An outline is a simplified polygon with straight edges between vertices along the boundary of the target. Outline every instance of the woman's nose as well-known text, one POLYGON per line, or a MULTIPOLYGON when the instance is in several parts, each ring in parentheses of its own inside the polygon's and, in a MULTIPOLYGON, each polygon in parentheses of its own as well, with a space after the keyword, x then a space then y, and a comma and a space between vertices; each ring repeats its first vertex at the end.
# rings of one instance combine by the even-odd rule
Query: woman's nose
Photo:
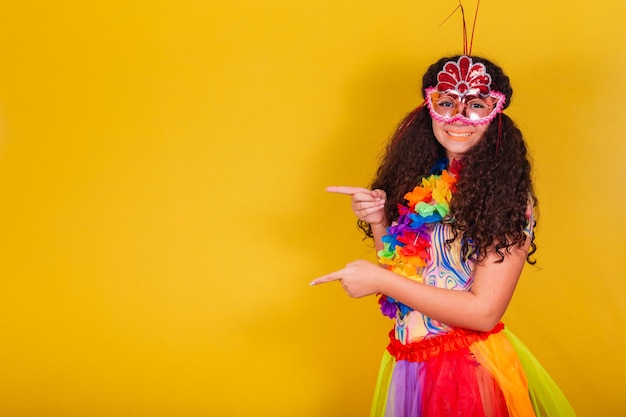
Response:
POLYGON ((467 113, 466 115, 467 108, 466 104, 462 102, 459 102, 457 106, 457 114, 460 114, 466 117, 468 117, 467 113))

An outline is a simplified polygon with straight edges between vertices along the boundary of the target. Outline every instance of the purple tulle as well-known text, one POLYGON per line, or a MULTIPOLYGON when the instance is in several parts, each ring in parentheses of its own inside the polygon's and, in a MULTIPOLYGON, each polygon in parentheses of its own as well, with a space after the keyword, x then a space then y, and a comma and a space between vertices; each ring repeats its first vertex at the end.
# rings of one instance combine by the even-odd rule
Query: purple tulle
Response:
POLYGON ((424 376, 424 363, 420 362, 398 361, 395 366, 389 390, 388 400, 385 415, 385 417, 410 417, 422 415, 422 396, 424 376))

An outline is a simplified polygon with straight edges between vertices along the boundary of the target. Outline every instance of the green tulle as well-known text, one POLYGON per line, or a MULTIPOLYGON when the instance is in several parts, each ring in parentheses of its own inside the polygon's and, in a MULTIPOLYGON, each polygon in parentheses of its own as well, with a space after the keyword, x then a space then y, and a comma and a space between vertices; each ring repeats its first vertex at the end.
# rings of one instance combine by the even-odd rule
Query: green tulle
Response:
POLYGON ((383 417, 385 414, 387 395, 395 363, 394 357, 385 350, 383 354, 376 384, 370 413, 370 417, 383 417))

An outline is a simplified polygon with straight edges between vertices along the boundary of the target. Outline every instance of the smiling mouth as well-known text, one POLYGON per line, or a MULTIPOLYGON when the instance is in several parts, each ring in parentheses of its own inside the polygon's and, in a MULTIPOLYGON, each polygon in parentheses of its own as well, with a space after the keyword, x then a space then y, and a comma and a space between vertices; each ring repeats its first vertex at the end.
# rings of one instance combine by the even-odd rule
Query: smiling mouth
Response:
POLYGON ((473 134, 472 132, 456 132, 446 131, 446 133, 452 140, 459 141, 465 141, 469 139, 473 134))

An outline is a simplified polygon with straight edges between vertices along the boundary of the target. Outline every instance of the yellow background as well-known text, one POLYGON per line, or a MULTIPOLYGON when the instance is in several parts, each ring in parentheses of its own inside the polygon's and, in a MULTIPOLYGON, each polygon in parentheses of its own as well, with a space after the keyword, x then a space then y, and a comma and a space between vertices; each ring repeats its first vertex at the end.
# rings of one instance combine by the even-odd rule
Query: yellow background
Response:
MULTIPOLYGON (((424 68, 440 56, 461 51, 460 15, 439 26, 456 5, 456 1, 250 0, 56 1, 4 2, 0 14, 0 416, 366 416, 390 322, 378 313, 375 298, 350 299, 334 284, 310 289, 307 282, 356 258, 374 259, 370 244, 362 242, 346 197, 324 193, 325 185, 368 185, 383 145, 402 116, 420 103, 419 84, 424 68)), ((527 267, 506 317, 508 325, 537 355, 582 416, 625 416, 626 276, 624 265, 626 138, 624 134, 626 83, 626 4, 623 0, 483 1, 481 7, 473 51, 498 61, 511 76, 516 93, 507 112, 521 126, 533 155, 540 209, 538 267, 527 267)), ((475 2, 465 2, 471 17, 475 2)))

